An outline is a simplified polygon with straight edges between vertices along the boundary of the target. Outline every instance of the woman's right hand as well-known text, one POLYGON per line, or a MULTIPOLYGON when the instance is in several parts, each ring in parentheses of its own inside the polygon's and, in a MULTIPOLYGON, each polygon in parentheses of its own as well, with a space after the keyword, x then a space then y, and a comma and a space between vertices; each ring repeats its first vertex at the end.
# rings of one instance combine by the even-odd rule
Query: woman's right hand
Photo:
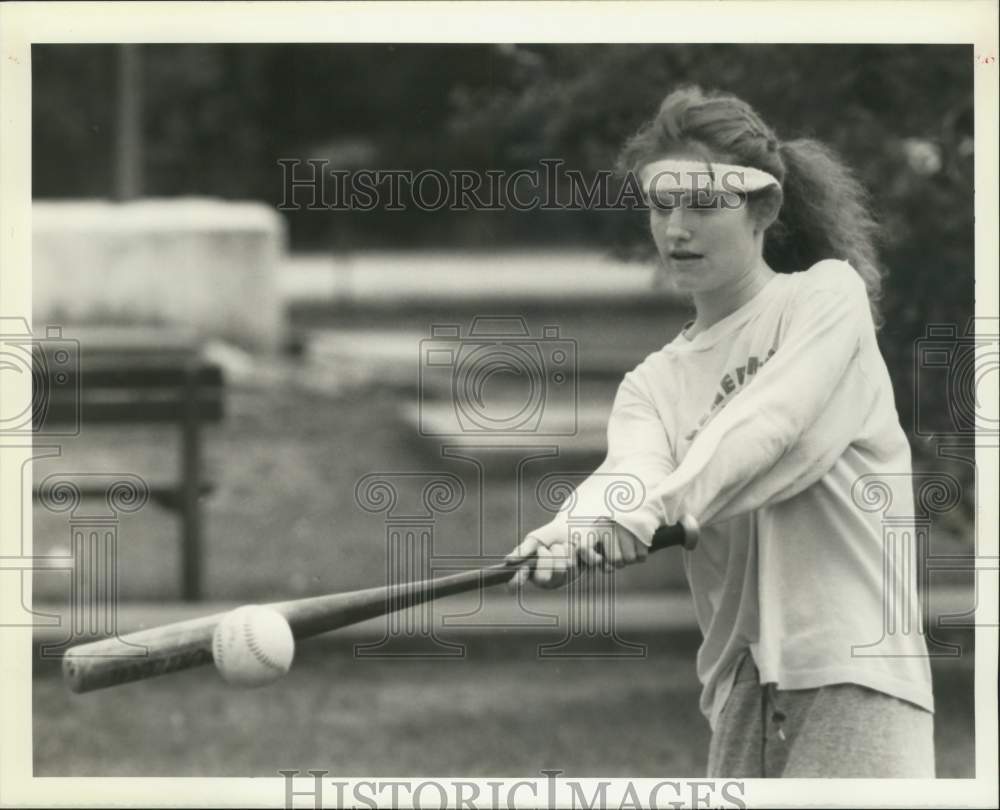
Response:
POLYGON ((601 520, 590 526, 574 526, 573 535, 577 542, 570 542, 568 528, 563 525, 546 525, 528 534, 519 546, 506 557, 508 563, 523 561, 509 584, 513 589, 530 580, 539 587, 549 589, 560 587, 579 576, 583 568, 600 568, 606 572, 645 560, 648 550, 632 533, 611 521, 601 520))

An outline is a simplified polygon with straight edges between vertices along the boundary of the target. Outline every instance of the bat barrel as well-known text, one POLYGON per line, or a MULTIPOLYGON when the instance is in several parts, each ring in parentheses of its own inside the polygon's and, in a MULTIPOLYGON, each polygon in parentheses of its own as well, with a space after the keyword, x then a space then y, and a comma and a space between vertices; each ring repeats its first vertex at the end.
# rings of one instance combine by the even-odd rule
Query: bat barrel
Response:
POLYGON ((75 693, 82 693, 178 671, 212 662, 212 636, 216 625, 224 614, 215 614, 210 616, 137 632, 120 637, 114 637, 76 646, 66 651, 62 660, 62 672, 65 684, 75 693))

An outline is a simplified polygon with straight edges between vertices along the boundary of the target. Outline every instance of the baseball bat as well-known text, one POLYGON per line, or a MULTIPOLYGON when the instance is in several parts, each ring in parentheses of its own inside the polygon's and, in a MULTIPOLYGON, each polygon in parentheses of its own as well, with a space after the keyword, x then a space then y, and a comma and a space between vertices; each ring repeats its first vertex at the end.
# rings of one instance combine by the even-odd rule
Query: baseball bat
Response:
MULTIPOLYGON (((187 669, 212 662, 212 644, 215 627, 227 613, 223 612, 76 646, 66 651, 62 663, 63 679, 72 692, 83 693, 187 669)), ((509 581, 527 559, 513 559, 487 567, 425 580, 267 604, 286 618, 296 641, 432 600, 509 581)), ((677 525, 661 527, 654 535, 650 551, 680 545, 691 550, 697 543, 698 527, 695 521, 686 519, 677 525)))

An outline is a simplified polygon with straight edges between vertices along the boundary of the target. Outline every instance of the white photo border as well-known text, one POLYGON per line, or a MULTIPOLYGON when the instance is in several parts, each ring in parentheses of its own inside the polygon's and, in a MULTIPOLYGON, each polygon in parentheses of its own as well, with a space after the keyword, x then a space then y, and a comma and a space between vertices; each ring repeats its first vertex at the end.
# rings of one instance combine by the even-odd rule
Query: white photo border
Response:
MULTIPOLYGON (((0 4, 0 179, 0 315, 31 318, 31 44, 36 43, 384 42, 713 43, 961 43, 970 45, 970 56, 993 57, 975 64, 975 208, 976 316, 997 318, 998 126, 997 5, 989 0, 797 2, 622 2, 504 2, 16 3, 0 4)), ((31 628, 2 627, 8 599, 0 599, 0 806, 191 806, 250 807, 285 806, 284 778, 35 778, 32 774, 31 628)), ((997 590, 981 589, 976 632, 976 778, 964 780, 823 780, 821 789, 811 780, 745 780, 747 806, 884 806, 888 807, 997 806, 997 590)), ((0 556, 19 544, 23 515, 31 513, 16 484, 31 447, 0 454, 0 556)), ((977 502, 980 554, 997 556, 998 490, 997 448, 978 449, 979 487, 977 502)), ((650 788, 658 780, 633 780, 637 788, 650 788)), ((309 792, 311 779, 306 775, 299 790, 309 792)), ((306 794, 295 805, 313 806, 306 794)), ((24 391, 7 391, 0 395, 21 397, 24 391)), ((512 779, 540 777, 510 774, 512 779)))

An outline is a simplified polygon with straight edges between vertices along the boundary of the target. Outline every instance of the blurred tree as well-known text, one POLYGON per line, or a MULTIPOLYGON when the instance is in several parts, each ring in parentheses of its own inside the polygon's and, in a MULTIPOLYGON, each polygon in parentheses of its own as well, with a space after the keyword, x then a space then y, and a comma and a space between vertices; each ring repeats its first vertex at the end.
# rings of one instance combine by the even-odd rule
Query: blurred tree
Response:
POLYGON ((112 158, 115 118, 116 55, 113 46, 85 45, 32 45, 32 156, 33 192, 36 197, 111 197, 113 172, 112 158))

